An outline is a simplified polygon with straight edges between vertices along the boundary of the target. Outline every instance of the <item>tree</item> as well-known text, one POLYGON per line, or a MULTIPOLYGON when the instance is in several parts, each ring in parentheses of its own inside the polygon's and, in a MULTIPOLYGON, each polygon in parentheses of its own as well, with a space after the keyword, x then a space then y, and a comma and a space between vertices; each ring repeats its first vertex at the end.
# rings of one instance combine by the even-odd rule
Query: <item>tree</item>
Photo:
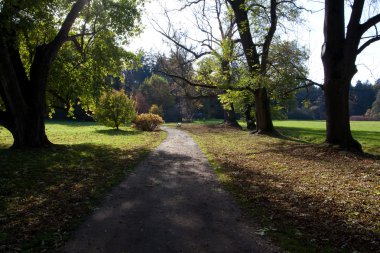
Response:
POLYGON ((373 102, 375 101, 377 92, 376 91, 375 87, 370 83, 368 81, 363 83, 361 81, 357 81, 356 85, 354 87, 350 85, 349 103, 350 115, 363 115, 365 114, 367 110, 371 108, 373 102))
POLYGON ((162 106, 158 106, 157 104, 152 104, 151 108, 149 109, 149 113, 158 115, 162 117, 163 115, 163 110, 162 106))
MULTIPOLYGON (((203 38, 192 39, 187 33, 175 28, 171 22, 170 18, 167 13, 168 25, 166 31, 157 24, 159 32, 171 42, 173 43, 174 47, 180 48, 185 53, 191 56, 188 62, 193 62, 200 60, 207 62, 203 66, 208 70, 212 66, 206 66, 208 62, 213 64, 213 68, 211 72, 203 71, 197 71, 195 80, 181 76, 172 71, 166 73, 175 78, 186 79, 186 84, 192 86, 213 89, 218 93, 225 93, 227 89, 232 89, 234 85, 233 81, 231 65, 237 58, 236 44, 233 40, 236 32, 236 26, 233 15, 227 8, 225 1, 217 0, 210 4, 203 0, 203 6, 197 9, 193 9, 194 18, 196 25, 195 29, 201 34, 203 38), (217 24, 214 28, 209 19, 213 19, 217 24), (202 72, 206 72, 206 76, 202 76, 202 72), (189 41, 196 42, 191 44, 189 41)), ((241 128, 236 118, 233 104, 229 103, 224 105, 224 123, 232 127, 241 128)), ((189 1, 183 8, 184 9, 202 1, 189 1)))
POLYGON ((231 7, 234 13, 240 37, 240 41, 242 45, 249 72, 256 83, 254 91, 257 128, 257 133, 266 133, 271 134, 275 133, 272 121, 269 96, 265 84, 265 80, 268 75, 269 61, 269 54, 272 43, 280 18, 297 19, 299 8, 295 5, 295 1, 282 1, 272 0, 263 2, 263 1, 227 0, 231 7))
POLYGON ((100 98, 95 110, 95 120, 107 126, 115 128, 118 130, 120 125, 124 125, 131 122, 135 118, 136 114, 136 110, 135 101, 127 96, 123 90, 117 91, 116 90, 109 92, 105 92, 100 98))
POLYGON ((367 111, 366 116, 368 116, 372 119, 380 120, 380 89, 377 94, 376 99, 373 103, 371 109, 370 109, 367 111))
POLYGON ((363 15, 363 10, 366 9, 365 13, 370 13, 371 9, 375 10, 376 1, 355 0, 350 2, 351 12, 347 26, 345 22, 345 0, 325 0, 324 41, 322 49, 322 60, 324 68, 324 90, 326 102, 326 124, 327 128, 326 135, 326 143, 333 145, 337 145, 345 149, 362 152, 362 148, 359 142, 354 139, 351 134, 349 118, 349 90, 353 76, 356 74, 357 70, 355 62, 358 55, 373 42, 380 40, 380 36, 377 32, 377 25, 380 21, 380 13, 366 19, 363 15))
POLYGON ((64 44, 52 66, 47 85, 47 103, 51 112, 56 111, 53 109, 63 109, 68 112, 68 116, 73 116, 74 106, 79 106, 89 111, 94 107, 96 102, 101 95, 104 89, 110 90, 112 88, 119 90, 123 88, 120 78, 121 71, 125 68, 126 62, 135 60, 136 56, 126 51, 117 44, 117 35, 109 31, 101 31, 89 42, 86 38, 77 46, 73 43, 64 44))
POLYGON ((155 104, 163 109, 164 116, 171 110, 175 103, 175 97, 171 92, 171 88, 167 80, 163 77, 155 74, 148 78, 140 85, 139 90, 145 98, 146 100, 145 102, 151 106, 155 104))
POLYGON ((192 121, 195 114, 203 105, 201 98, 217 97, 215 93, 210 93, 209 85, 193 85, 194 70, 191 57, 189 59, 189 52, 180 47, 176 47, 171 50, 169 57, 161 56, 158 58, 156 71, 165 74, 169 82, 171 93, 176 97, 176 105, 179 111, 179 114, 176 120, 192 121))
POLYGON ((87 38, 90 43, 99 30, 108 30, 121 35, 119 41, 127 35, 135 33, 135 21, 139 16, 139 1, 125 0, 120 1, 106 0, 83 0, 69 1, 55 0, 31 1, 23 0, 17 1, 5 0, 1 2, 0 19, 0 60, 0 94, 6 110, 0 111, 0 123, 12 133, 14 140, 13 147, 41 147, 51 144, 46 135, 45 131, 44 116, 47 110, 46 105, 46 93, 49 75, 52 65, 63 45, 67 42, 71 42, 80 46, 79 40, 87 38), (93 25, 98 22, 102 23, 101 27, 93 25), (92 28, 94 27, 98 28, 95 32, 92 28))

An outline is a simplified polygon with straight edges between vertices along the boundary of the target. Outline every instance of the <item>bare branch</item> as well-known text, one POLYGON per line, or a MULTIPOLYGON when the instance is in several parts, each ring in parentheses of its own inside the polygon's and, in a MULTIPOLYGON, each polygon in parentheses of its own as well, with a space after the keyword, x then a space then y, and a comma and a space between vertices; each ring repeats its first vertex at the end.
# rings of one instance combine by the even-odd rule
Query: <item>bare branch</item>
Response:
POLYGON ((168 28, 166 32, 160 25, 159 25, 157 21, 153 20, 151 21, 154 22, 156 26, 153 26, 154 29, 163 36, 167 39, 173 43, 177 46, 181 48, 191 54, 196 59, 198 59, 206 55, 211 54, 211 51, 207 51, 199 53, 194 51, 194 49, 183 44, 178 40, 177 39, 178 35, 177 37, 176 32, 171 33, 172 23, 171 25, 170 19, 166 11, 166 16, 168 20, 169 27, 168 28))
POLYGON ((183 81, 188 84, 195 87, 200 87, 212 89, 218 89, 218 87, 216 86, 203 84, 195 83, 179 75, 173 74, 159 70, 155 70, 154 72, 159 73, 163 75, 183 81))
POLYGON ((371 44, 375 42, 380 40, 380 35, 379 35, 377 36, 376 36, 368 40, 362 45, 361 45, 357 51, 357 55, 358 55, 366 48, 371 44))
POLYGON ((197 4, 203 2, 203 10, 205 7, 205 0, 195 0, 191 1, 186 1, 186 4, 178 10, 181 11, 187 8, 197 4))
POLYGON ((324 85, 313 81, 311 79, 305 78, 298 78, 297 79, 305 82, 301 85, 284 92, 283 95, 287 95, 295 91, 300 89, 309 87, 313 86, 317 86, 324 90, 324 85))
POLYGON ((361 34, 363 34, 367 31, 372 27, 379 23, 380 23, 380 14, 378 14, 370 18, 364 23, 361 26, 361 34))

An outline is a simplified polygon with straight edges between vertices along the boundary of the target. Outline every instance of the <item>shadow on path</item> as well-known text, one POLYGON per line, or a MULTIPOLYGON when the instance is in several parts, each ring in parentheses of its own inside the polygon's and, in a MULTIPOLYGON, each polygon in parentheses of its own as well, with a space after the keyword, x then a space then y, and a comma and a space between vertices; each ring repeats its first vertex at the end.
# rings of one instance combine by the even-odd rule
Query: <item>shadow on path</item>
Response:
POLYGON ((274 250, 258 237, 252 227, 245 223, 237 207, 230 197, 220 186, 208 163, 207 159, 201 152, 193 140, 184 132, 174 129, 168 129, 168 138, 144 161, 138 167, 122 184, 115 188, 103 202, 103 206, 92 215, 82 226, 62 250, 62 252, 168 252, 273 252, 274 250))

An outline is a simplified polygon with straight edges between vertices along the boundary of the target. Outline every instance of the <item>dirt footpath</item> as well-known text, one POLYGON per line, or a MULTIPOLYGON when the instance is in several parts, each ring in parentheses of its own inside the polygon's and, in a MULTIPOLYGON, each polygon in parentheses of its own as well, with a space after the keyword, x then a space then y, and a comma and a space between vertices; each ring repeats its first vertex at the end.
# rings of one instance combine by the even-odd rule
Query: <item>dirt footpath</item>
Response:
POLYGON ((222 189, 205 156, 189 135, 178 129, 164 128, 168 133, 167 139, 141 163, 133 173, 107 196, 102 205, 74 234, 72 239, 64 246, 61 252, 73 253, 78 252, 136 253, 175 252, 192 252, 196 253, 207 252, 275 252, 273 248, 255 234, 256 229, 246 223, 235 203, 228 194, 222 189))

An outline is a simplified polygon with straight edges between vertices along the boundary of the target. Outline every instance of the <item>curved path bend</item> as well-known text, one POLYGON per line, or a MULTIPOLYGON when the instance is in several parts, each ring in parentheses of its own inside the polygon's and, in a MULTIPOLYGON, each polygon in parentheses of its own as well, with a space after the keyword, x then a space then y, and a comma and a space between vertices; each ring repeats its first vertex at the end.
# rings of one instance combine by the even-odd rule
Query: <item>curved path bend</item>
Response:
POLYGON ((211 168, 206 157, 188 134, 178 129, 164 128, 168 133, 167 139, 144 160, 138 166, 133 173, 107 196, 98 210, 84 222, 61 251, 69 253, 84 252, 124 253, 187 252, 191 253, 212 252, 240 253, 245 252, 274 252, 273 247, 268 244, 255 234, 256 230, 246 222, 232 198, 222 188, 211 168))

